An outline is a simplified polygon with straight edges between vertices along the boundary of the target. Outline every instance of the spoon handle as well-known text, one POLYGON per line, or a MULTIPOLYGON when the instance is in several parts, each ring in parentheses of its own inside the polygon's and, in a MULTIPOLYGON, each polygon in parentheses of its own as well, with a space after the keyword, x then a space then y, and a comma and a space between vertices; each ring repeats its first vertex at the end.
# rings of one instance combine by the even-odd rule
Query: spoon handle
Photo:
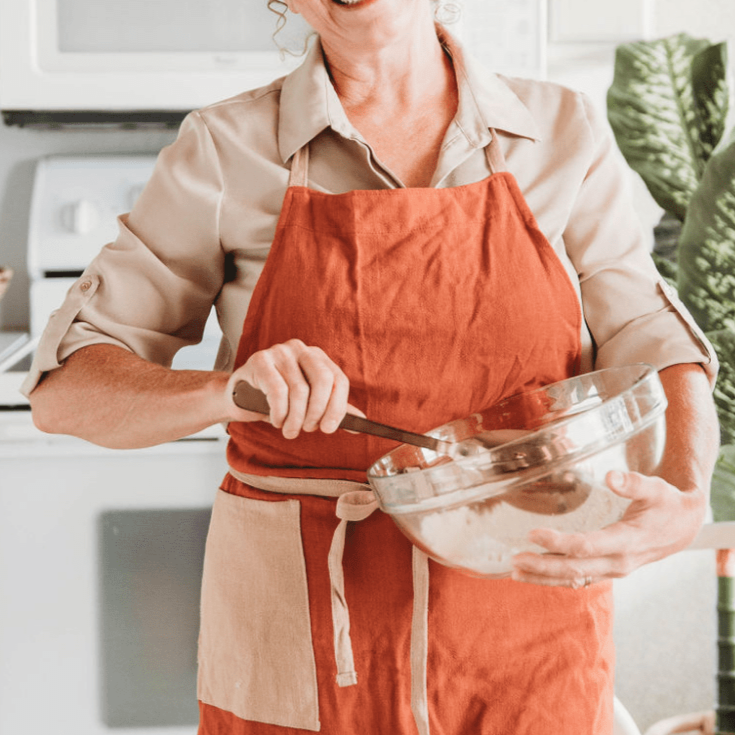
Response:
POLYGON ((412 445, 439 451, 443 449, 445 443, 433 437, 408 431, 370 420, 366 418, 347 413, 340 424, 340 428, 381 437, 412 445))
MULTIPOLYGON (((429 436, 400 429, 370 420, 366 418, 347 413, 339 425, 343 429, 360 433, 368 434, 438 451, 444 448, 445 442, 429 436)), ((238 407, 248 410, 268 415, 270 411, 267 399, 264 393, 245 381, 241 381, 236 384, 233 394, 233 400, 238 407)))

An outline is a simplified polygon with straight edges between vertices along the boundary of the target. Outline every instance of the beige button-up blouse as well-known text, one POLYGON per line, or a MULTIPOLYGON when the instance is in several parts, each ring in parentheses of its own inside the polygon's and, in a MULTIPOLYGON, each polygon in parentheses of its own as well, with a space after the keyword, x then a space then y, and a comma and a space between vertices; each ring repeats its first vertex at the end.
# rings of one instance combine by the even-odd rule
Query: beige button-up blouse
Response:
MULTIPOLYGON (((191 113, 183 122, 176 142, 161 151, 151 179, 131 212, 119 218, 119 237, 102 249, 49 322, 23 390, 28 394, 43 372, 56 368, 71 352, 95 343, 116 344, 152 361, 168 366, 177 350, 199 340, 213 303, 224 335, 218 367, 229 369, 238 343, 250 293, 266 258, 279 216, 294 152, 308 143, 310 150, 310 187, 326 192, 402 187, 401 181, 382 163, 348 119, 331 84, 317 40, 300 68, 268 85, 191 113)), ((708 342, 654 268, 628 189, 627 174, 605 122, 583 95, 552 83, 502 77, 482 69, 449 36, 444 40, 455 63, 459 89, 458 111, 446 134, 431 186, 454 187, 479 181, 490 174, 484 148, 496 130, 509 171, 515 176, 540 226, 564 265, 579 296, 583 312, 583 370, 644 361, 661 368, 677 363, 700 362, 714 381, 717 364, 708 342)))

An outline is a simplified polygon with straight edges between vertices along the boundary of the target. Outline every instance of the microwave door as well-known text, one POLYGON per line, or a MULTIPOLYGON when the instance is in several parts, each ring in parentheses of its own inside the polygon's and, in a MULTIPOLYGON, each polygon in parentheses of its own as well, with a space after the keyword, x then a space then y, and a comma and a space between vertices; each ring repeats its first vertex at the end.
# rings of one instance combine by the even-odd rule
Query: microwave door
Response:
POLYGON ((57 49, 60 54, 94 54, 203 53, 235 53, 245 51, 272 51, 276 17, 262 0, 158 0, 154 2, 137 2, 131 0, 54 0, 56 5, 57 49))
MULTIPOLYGON (((23 113, 53 113, 58 117, 87 113, 114 113, 119 116, 161 112, 173 113, 177 123, 187 112, 271 83, 298 66, 310 29, 300 16, 290 16, 284 28, 279 31, 281 16, 269 9, 265 0, 96 0, 1 0, 0 5, 0 107, 6 122, 23 124, 23 113), (283 47, 294 54, 282 53, 283 47)), ((58 121, 73 123, 72 118, 58 121)))

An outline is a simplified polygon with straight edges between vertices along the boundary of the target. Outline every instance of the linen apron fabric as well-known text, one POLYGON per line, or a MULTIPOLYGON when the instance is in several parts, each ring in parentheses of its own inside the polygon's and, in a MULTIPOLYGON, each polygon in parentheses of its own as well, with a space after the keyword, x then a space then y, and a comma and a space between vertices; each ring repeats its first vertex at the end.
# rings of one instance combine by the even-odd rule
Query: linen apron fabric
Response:
MULTIPOLYGON (((348 374, 351 402, 372 418, 422 432, 474 412, 513 394, 571 376, 579 369, 581 312, 571 282, 533 218, 513 176, 505 171, 494 134, 487 153, 494 174, 483 181, 457 188, 368 190, 332 195, 307 188, 308 148, 297 153, 271 252, 251 300, 235 364, 243 364, 252 353, 295 337, 322 348, 348 374)), ((268 492, 227 476, 216 502, 205 557, 200 644, 200 735, 271 735, 309 731, 402 735, 428 732, 414 711, 416 680, 411 671, 415 617, 414 592, 416 553, 389 517, 379 512, 346 526, 342 566, 330 574, 330 548, 340 520, 335 513, 338 479, 364 483, 366 467, 396 445, 387 440, 339 431, 329 437, 316 431, 288 441, 267 423, 231 424, 228 460, 235 473, 274 478, 307 478, 299 492, 268 492), (349 627, 339 631, 333 624, 334 575, 344 588, 342 604, 349 606, 349 627), (334 648, 349 641, 356 675, 339 675, 334 648)), ((605 583, 578 590, 473 578, 429 560, 425 681, 430 735, 508 734, 607 735, 612 732, 613 670, 611 584, 605 583)))

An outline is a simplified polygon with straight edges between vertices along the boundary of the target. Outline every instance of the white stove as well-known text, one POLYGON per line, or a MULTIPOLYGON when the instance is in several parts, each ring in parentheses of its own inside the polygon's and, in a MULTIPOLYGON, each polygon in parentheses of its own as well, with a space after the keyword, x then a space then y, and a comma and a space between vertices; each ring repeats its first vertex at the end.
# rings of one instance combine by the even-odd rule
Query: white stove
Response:
POLYGON ((156 157, 147 155, 109 156, 52 156, 40 159, 36 167, 30 209, 28 251, 28 268, 30 283, 30 333, 35 336, 41 333, 52 310, 60 305, 69 287, 104 245, 113 240, 117 233, 117 216, 130 210, 149 177, 156 157))
MULTIPOLYGON (((0 733, 76 735, 194 735, 197 730, 196 667, 199 586, 204 542, 212 500, 226 471, 224 430, 217 426, 180 441, 141 450, 109 450, 72 437, 44 434, 33 425, 29 404, 19 391, 28 361, 51 311, 60 305, 69 286, 102 246, 115 237, 117 215, 128 210, 149 176, 154 160, 151 156, 49 157, 38 162, 31 203, 28 251, 30 286, 30 332, 0 332, 0 665, 0 733), (38 708, 38 691, 43 692, 43 706, 38 708)), ((212 320, 200 345, 182 350, 173 367, 212 367, 220 335, 212 320)))

